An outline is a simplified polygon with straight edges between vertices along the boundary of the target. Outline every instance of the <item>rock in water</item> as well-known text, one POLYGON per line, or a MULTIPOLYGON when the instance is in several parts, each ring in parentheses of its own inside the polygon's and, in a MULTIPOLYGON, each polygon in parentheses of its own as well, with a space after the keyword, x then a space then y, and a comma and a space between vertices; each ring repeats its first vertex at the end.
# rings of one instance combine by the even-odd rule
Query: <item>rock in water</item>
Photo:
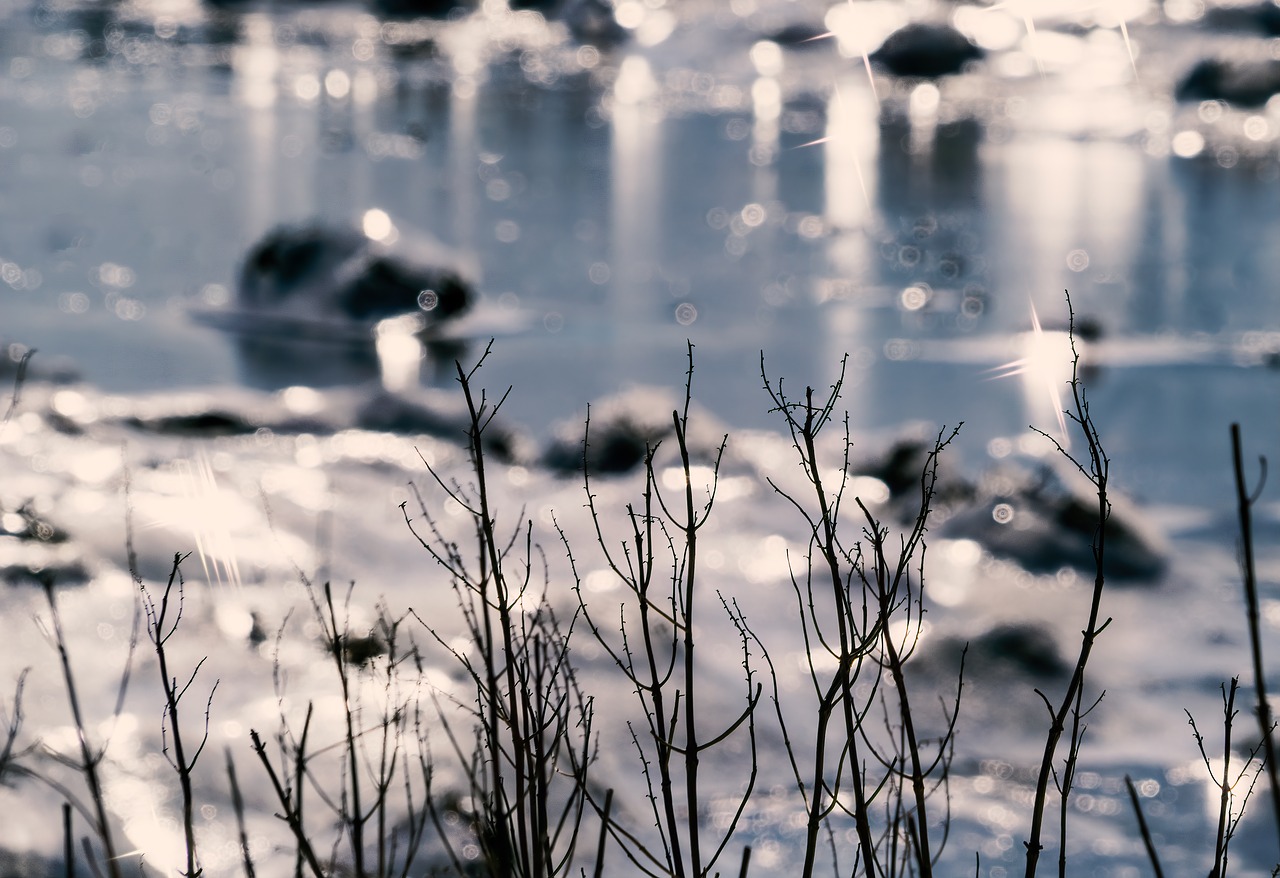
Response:
POLYGON ((310 225, 301 227, 283 226, 270 232, 250 249, 240 272, 239 303, 247 310, 320 321, 345 320, 365 323, 411 313, 424 313, 428 318, 443 319, 460 314, 471 305, 472 289, 452 267, 417 260, 412 252, 394 253, 388 246, 355 230, 310 225))
POLYGON ((443 19, 448 17, 457 10, 469 10, 474 4, 452 0, 368 0, 368 7, 379 17, 387 19, 413 19, 422 18, 443 19))
POLYGON ((1259 107, 1267 103, 1272 96, 1280 92, 1280 60, 1268 58, 1252 59, 1228 59, 1210 58, 1198 62, 1179 82, 1174 96, 1180 101, 1219 100, 1242 107, 1259 107))
POLYGON ((960 73, 968 64, 982 59, 986 54, 959 31, 949 25, 916 21, 892 33, 876 51, 870 55, 870 60, 896 76, 930 79, 960 73))
MULTIPOLYGON (((1009 461, 985 477, 978 503, 947 521, 944 529, 948 536, 974 539, 993 555, 1010 559, 1032 573, 1049 574, 1068 567, 1088 577, 1095 571, 1092 544, 1098 524, 1097 498, 1091 483, 1072 467, 1052 458, 1037 462, 1009 461)), ((1123 498, 1112 494, 1110 515, 1106 527, 1105 572, 1110 577, 1135 583, 1157 582, 1167 567, 1168 549, 1160 533, 1147 522, 1141 511, 1123 498)))
POLYGON ((624 42, 629 32, 617 23, 612 0, 560 0, 550 18, 564 22, 575 40, 601 48, 607 48, 624 42))

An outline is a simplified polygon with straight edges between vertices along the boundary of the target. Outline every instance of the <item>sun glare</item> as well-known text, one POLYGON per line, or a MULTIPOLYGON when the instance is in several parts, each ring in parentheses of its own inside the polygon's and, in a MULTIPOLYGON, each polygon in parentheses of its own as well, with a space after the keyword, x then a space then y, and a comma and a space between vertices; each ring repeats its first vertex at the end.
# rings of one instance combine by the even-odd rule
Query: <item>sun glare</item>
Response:
POLYGON ((1032 331, 1022 334, 1019 341, 1023 356, 989 370, 991 379, 1019 376, 1030 415, 1034 418, 1042 415, 1046 401, 1052 408, 1058 427, 1058 440, 1065 449, 1070 447, 1063 402, 1062 387, 1070 382, 1073 370, 1074 356, 1071 335, 1062 331, 1044 331, 1033 304, 1031 310, 1032 331))
POLYGON ((228 522, 233 514, 242 504, 242 500, 218 486, 213 468, 207 455, 202 452, 189 459, 176 461, 181 484, 181 490, 187 507, 181 520, 189 521, 197 551, 207 582, 240 587, 242 581, 236 552, 228 522))

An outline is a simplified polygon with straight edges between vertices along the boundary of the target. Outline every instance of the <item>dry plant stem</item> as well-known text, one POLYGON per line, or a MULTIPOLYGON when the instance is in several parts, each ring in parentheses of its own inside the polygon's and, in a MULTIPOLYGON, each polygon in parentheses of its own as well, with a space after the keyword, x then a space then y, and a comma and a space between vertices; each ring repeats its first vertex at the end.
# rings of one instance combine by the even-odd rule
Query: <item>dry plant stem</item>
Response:
MULTIPOLYGON (((824 690, 819 686, 815 668, 810 664, 810 673, 819 697, 806 827, 805 858, 800 874, 807 877, 814 873, 819 835, 827 815, 838 805, 838 781, 833 789, 826 781, 826 754, 830 720, 837 706, 841 707, 853 794, 852 812, 858 839, 859 861, 867 878, 876 878, 877 855, 868 815, 870 800, 864 788, 864 777, 859 748, 861 718, 857 716, 853 702, 853 683, 874 634, 864 630, 857 644, 850 623, 852 615, 836 532, 835 514, 824 488, 818 462, 815 438, 830 419, 842 384, 838 380, 824 405, 815 404, 813 389, 807 387, 804 404, 789 402, 779 382, 776 390, 767 377, 761 355, 761 377, 777 411, 783 415, 820 508, 816 520, 794 499, 773 485, 775 491, 797 508, 810 524, 812 542, 817 546, 832 592, 833 608, 837 620, 838 640, 833 654, 839 667, 824 690)), ((812 583, 808 587, 809 615, 817 622, 812 583)), ((806 619, 800 587, 793 579, 797 595, 802 600, 801 617, 806 619)), ((797 780, 803 795, 805 784, 797 769, 797 780)), ((814 573, 811 559, 809 575, 814 573)), ((806 623, 806 647, 809 637, 806 623)))
POLYGON ((355 720, 356 709, 352 700, 350 670, 345 646, 349 639, 346 623, 339 629, 330 582, 323 585, 324 606, 316 610, 334 659, 342 693, 344 728, 344 754, 346 758, 349 787, 344 787, 344 798, 350 795, 349 806, 344 807, 344 822, 350 835, 355 878, 363 878, 366 874, 364 859, 364 829, 369 815, 363 813, 355 720))
MULTIPOLYGON (((1219 790, 1218 822, 1215 834, 1215 856, 1209 878, 1225 878, 1229 843, 1235 829, 1231 811, 1233 783, 1230 778, 1231 758, 1231 744, 1233 721, 1236 714, 1234 703, 1238 688, 1238 678, 1232 678, 1229 688, 1223 685, 1224 733, 1223 754, 1220 777, 1216 776, 1205 748, 1204 740, 1197 727, 1194 718, 1187 712, 1188 719, 1203 760, 1210 776, 1219 790)), ((1241 778, 1248 767, 1248 760, 1240 773, 1241 778)))
POLYGON ((683 607, 684 616, 683 633, 684 659, 684 707, 685 739, 684 750, 686 805, 691 873, 696 876, 703 875, 699 828, 700 810, 698 787, 699 753, 700 749, 696 726, 694 606, 694 586, 696 581, 698 521, 695 513, 690 468, 690 458, 682 421, 678 412, 673 412, 673 421, 684 474, 685 520, 683 525, 677 523, 683 532, 685 541, 685 571, 683 607))
POLYGON ((597 848, 597 854, 592 878, 602 878, 604 867, 606 845, 608 837, 608 830, 614 792, 614 788, 609 788, 606 793, 601 814, 601 828, 597 848))
MULTIPOLYGON (((307 749, 307 745, 313 713, 313 705, 309 701, 301 735, 296 742, 294 754, 295 773, 293 790, 295 791, 294 811, 298 827, 305 826, 304 809, 307 772, 310 758, 307 749)), ((302 878, 303 868, 307 858, 301 843, 295 849, 295 878, 302 878)), ((280 742, 283 753, 283 732, 280 742)))
MULTIPOLYGON (((865 792, 858 745, 861 720, 855 716, 852 688, 853 684, 852 666, 856 650, 846 608, 845 588, 837 546, 835 518, 822 482, 816 448, 816 436, 830 413, 830 404, 820 412, 814 405, 812 388, 806 388, 805 421, 801 433, 804 443, 804 462, 819 505, 818 527, 821 531, 820 550, 827 567, 837 611, 840 669, 832 683, 832 692, 838 695, 843 712, 846 740, 849 748, 850 774, 854 789, 855 823, 862 855, 862 864, 868 878, 874 878, 876 859, 868 815, 870 802, 865 792)), ((820 767, 815 765, 814 786, 815 810, 811 812, 810 843, 807 847, 804 875, 812 875, 816 827, 812 823, 817 811, 818 787, 821 782, 820 767)))
POLYGON ((1251 509, 1260 494, 1266 478, 1266 458, 1260 458, 1261 473, 1257 487, 1251 492, 1247 489, 1245 481, 1240 425, 1234 422, 1230 429, 1241 538, 1241 555, 1256 698, 1255 713, 1259 726, 1271 796, 1273 814, 1277 828, 1277 840, 1280 841, 1280 779, 1274 737, 1275 724, 1268 698, 1261 645, 1259 606, 1254 559, 1251 509))
POLYGON ((587 454, 591 439, 589 412, 584 436, 583 469, 587 505, 606 564, 636 602, 638 624, 627 619, 628 603, 619 608, 619 643, 608 637, 588 606, 566 537, 560 532, 574 574, 581 612, 590 630, 634 689, 644 712, 644 735, 628 722, 647 788, 647 798, 662 851, 656 852, 631 833, 611 822, 607 825, 629 859, 646 874, 701 878, 711 873, 734 833, 753 790, 759 766, 753 714, 761 692, 750 663, 749 644, 753 638, 740 612, 720 595, 721 604, 743 643, 748 702, 740 715, 714 736, 701 735, 695 615, 698 598, 698 535, 712 512, 727 435, 717 451, 706 499, 696 497, 688 432, 693 369, 693 345, 689 343, 684 409, 672 411, 672 423, 684 481, 680 504, 668 503, 658 486, 655 464, 656 446, 646 449, 643 496, 640 506, 627 505, 628 539, 622 545, 621 558, 611 550, 595 500, 587 454), (701 756, 745 726, 750 750, 750 773, 732 816, 716 841, 702 836, 701 756), (671 568, 668 574, 659 574, 658 543, 671 568), (657 585, 664 579, 670 591, 657 585))
POLYGON ((72 822, 72 806, 68 803, 63 803, 62 807, 64 846, 64 872, 65 878, 74 878, 75 873, 74 842, 72 822))
POLYGON ((1130 775, 1125 775, 1125 781, 1127 790, 1138 824, 1140 834, 1143 840, 1145 850, 1151 863, 1155 878, 1164 878, 1163 870, 1147 823, 1141 807, 1138 793, 1130 775))
MULTIPOLYGON (((882 652, 896 692, 902 741, 899 752, 905 751, 909 764, 915 815, 912 821, 916 865, 922 878, 931 878, 934 852, 931 846, 925 780, 932 769, 938 765, 953 734, 955 718, 958 713, 959 691, 947 733, 941 741, 939 757, 927 771, 923 764, 904 669, 906 658, 894 640, 888 622, 901 602, 905 604, 909 614, 912 602, 909 564, 918 551, 920 560, 919 580, 923 589, 924 538, 936 485, 939 456, 959 432, 958 426, 945 438, 939 434, 922 472, 920 506, 910 532, 902 541, 897 563, 891 567, 884 547, 887 533, 860 499, 855 499, 867 522, 865 534, 869 537, 873 553, 875 594, 878 599, 878 617, 882 652)), ((917 613, 922 614, 921 598, 917 598, 917 613)))
POLYGON ((22 355, 17 368, 10 404, 6 410, 4 417, 0 421, 0 436, 2 436, 20 401, 22 387, 25 381, 26 372, 30 359, 36 353, 35 349, 29 349, 22 355))
POLYGON ((232 752, 229 747, 224 751, 232 804, 236 822, 238 840, 245 874, 245 878, 256 878, 256 872, 253 861, 246 827, 244 805, 240 789, 237 780, 232 752))
MULTIPOLYGON (((420 494, 417 498, 432 539, 419 535, 405 512, 406 522, 421 544, 449 574, 476 656, 458 651, 428 623, 423 625, 470 677, 476 696, 473 705, 454 704, 475 717, 476 745, 468 752, 443 710, 437 710, 441 726, 469 784, 475 815, 477 840, 491 875, 539 878, 557 874, 571 865, 585 805, 587 767, 593 759, 590 701, 579 690, 568 652, 574 621, 562 628, 545 595, 533 610, 528 596, 535 552, 531 524, 522 514, 508 541, 501 540, 490 498, 483 435, 502 403, 490 404, 482 391, 477 395, 472 382, 483 358, 468 372, 458 365, 458 377, 470 414, 467 434, 474 484, 468 489, 444 482, 428 463, 428 470, 444 493, 470 517, 477 551, 475 569, 469 569, 457 545, 443 536, 420 494), (524 554, 517 562, 514 550, 521 543, 524 554)), ((440 828, 440 810, 430 793, 430 763, 425 753, 419 757, 427 784, 426 814, 440 828)), ((446 833, 440 835, 456 868, 462 868, 446 833)))
POLYGON ((99 773, 99 766, 104 756, 104 750, 94 751, 89 742, 84 718, 80 704, 52 581, 46 578, 42 584, 50 610, 54 646, 58 652, 65 686, 75 726, 81 761, 78 767, 85 777, 94 809, 95 821, 94 832, 101 839, 105 852, 105 862, 110 878, 123 878, 107 813, 104 794, 99 773))
MULTIPOLYGON (((1106 524, 1110 513, 1108 494, 1109 461, 1091 417, 1079 373, 1079 357, 1072 334, 1073 372, 1070 384, 1073 410, 1067 413, 1083 434, 1087 452, 1086 463, 1081 463, 1055 440, 1051 439, 1060 452, 1090 480, 1096 491, 1098 522, 1092 544, 1095 575, 1087 624, 1082 633, 1081 645, 1076 664, 1066 691, 1058 707, 1054 709, 1044 694, 1036 690, 1050 710, 1051 722, 1038 775, 1029 837, 1025 844, 1027 855, 1025 877, 1031 878, 1035 875, 1041 850, 1043 826, 1047 795, 1057 746, 1066 727, 1066 721, 1083 688, 1086 668, 1094 642, 1111 620, 1101 621, 1101 601, 1104 588, 1106 524)), ((1074 331, 1074 316, 1072 312, 1070 327, 1074 331)))
POLYGON ((250 735, 254 750, 267 773, 277 797, 283 809, 283 813, 275 815, 288 825, 294 836, 300 853, 315 878, 326 878, 326 874, 308 840, 299 813, 292 800, 292 795, 283 785, 267 754, 265 745, 256 730, 251 730, 250 735))
POLYGON ((186 863, 185 875, 192 878, 200 874, 194 827, 194 797, 191 775, 208 739, 210 708, 217 682, 212 687, 206 704, 204 734, 195 751, 188 756, 181 733, 179 704, 203 664, 202 658, 181 689, 169 670, 166 643, 176 632, 182 617, 184 594, 180 565, 186 556, 178 554, 174 558, 169 577, 158 606, 150 596, 133 566, 133 576, 140 589, 147 620, 147 633, 156 651, 162 690, 165 695, 165 722, 162 726, 162 735, 165 739, 164 754, 178 775, 181 792, 186 863), (169 754, 168 735, 172 737, 173 754, 169 754), (171 608, 175 615, 169 617, 171 608))
POLYGON ((20 672, 15 688, 12 713, 3 717, 3 724, 8 727, 4 730, 4 743, 0 751, 0 782, 4 779, 7 773, 13 770, 24 771, 17 761, 23 752, 15 753, 14 748, 24 717, 22 705, 26 679, 30 671, 29 667, 20 672))
MULTIPOLYGON (((469 412, 468 445, 477 482, 478 508, 475 512, 481 539, 482 564, 488 564, 487 576, 482 568, 480 579, 486 645, 496 645, 489 607, 497 607, 502 656, 515 656, 510 595, 500 556, 489 499, 484 461, 483 431, 501 405, 501 400, 490 412, 483 395, 478 406, 469 381, 478 365, 468 374, 458 362, 456 368, 469 412), (486 592, 491 581, 494 589, 492 604, 486 592)), ((515 787, 514 808, 516 815, 516 851, 509 851, 510 838, 501 843, 498 852, 500 861, 496 865, 503 874, 514 868, 514 863, 502 862, 517 855, 521 862, 533 865, 535 875, 541 872, 542 846, 530 837, 526 807, 527 754, 522 731, 523 716, 519 706, 514 662, 508 660, 505 667, 507 702, 504 706, 495 700, 490 706, 492 720, 489 725, 489 754, 496 777, 494 791, 498 813, 508 814, 512 806, 504 781, 502 752, 497 734, 496 718, 504 713, 515 745, 512 749, 512 773, 515 787)), ((490 699, 498 699, 497 673, 492 649, 484 649, 490 699)))

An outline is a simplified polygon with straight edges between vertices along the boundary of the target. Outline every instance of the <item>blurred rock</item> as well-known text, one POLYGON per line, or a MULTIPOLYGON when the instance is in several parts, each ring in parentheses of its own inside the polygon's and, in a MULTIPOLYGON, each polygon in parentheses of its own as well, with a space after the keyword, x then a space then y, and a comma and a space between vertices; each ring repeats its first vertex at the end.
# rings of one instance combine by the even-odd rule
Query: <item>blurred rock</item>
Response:
POLYGON ((42 587, 47 583, 54 586, 77 586, 86 584, 90 578, 88 571, 80 561, 76 560, 48 563, 37 561, 20 561, 0 564, 0 580, 9 585, 37 586, 42 587))
POLYGON ((1200 22, 1205 27, 1213 30, 1253 32, 1270 36, 1280 35, 1280 6, 1270 0, 1263 0, 1263 2, 1235 5, 1208 5, 1200 22))
POLYGON ((871 61, 896 76, 916 78, 936 78, 962 72, 966 66, 985 57, 985 52, 960 32, 949 25, 927 22, 913 22, 892 33, 870 57, 871 61))
POLYGON ((354 229, 308 226, 279 226, 251 248, 241 268, 238 295, 240 305, 249 310, 324 320, 345 319, 363 323, 406 314, 419 314, 431 320, 447 319, 463 312, 470 306, 474 292, 455 267, 444 263, 437 254, 418 252, 427 249, 441 250, 441 246, 393 248, 354 229))
MULTIPOLYGON (((616 474, 630 472, 643 464, 649 449, 662 443, 661 466, 668 466, 678 462, 672 414, 680 405, 672 393, 654 388, 635 388, 591 406, 588 433, 586 414, 562 423, 540 459, 543 465, 562 475, 582 474, 584 465, 584 435, 587 440, 585 464, 589 473, 616 474)), ((691 458, 703 462, 712 462, 724 432, 714 417, 700 409, 690 409, 688 441, 691 458)))
MULTIPOLYGON (((1008 462, 984 476, 974 505, 946 521, 946 536, 973 539, 994 555, 1010 559, 1032 573, 1054 573, 1066 567, 1091 578, 1095 569, 1092 544, 1098 524, 1096 495, 1091 483, 1068 462, 1008 462)), ((1167 567, 1168 550, 1159 534, 1143 520, 1140 511, 1121 497, 1110 494, 1111 512, 1106 525, 1105 575, 1116 579, 1142 582, 1155 581, 1167 567)))
MULTIPOLYGON (((388 392, 380 392, 357 404, 354 420, 355 425, 361 429, 411 435, 420 434, 448 440, 464 446, 469 443, 470 421, 460 407, 447 410, 388 392)), ((483 450, 504 462, 514 462, 519 456, 520 441, 515 433, 496 422, 490 422, 483 434, 483 450)))
MULTIPOLYGON (((918 511, 922 493, 923 478, 930 454, 934 448, 934 436, 927 440, 913 436, 898 438, 880 458, 861 464, 858 468, 859 474, 872 476, 885 484, 895 505, 901 505, 904 513, 913 517, 918 511)), ((946 463, 947 455, 945 450, 939 458, 939 475, 934 487, 934 505, 964 503, 974 498, 974 488, 957 473, 947 471, 946 463)))
POLYGON ((574 38, 580 42, 600 47, 609 47, 625 41, 629 33, 619 25, 614 14, 614 4, 608 0, 564 0, 556 17, 566 24, 574 38))
POLYGON ((1048 629, 1040 625, 1029 623, 1003 623, 995 626, 969 643, 969 657, 974 659, 980 673, 986 665, 998 670, 1012 669, 1032 677, 1043 679, 1062 677, 1068 673, 1068 665, 1061 655, 1056 641, 1048 629))
POLYGON ((126 418, 124 423, 135 428, 162 435, 194 437, 210 437, 240 435, 254 432, 259 426, 247 420, 242 414, 228 411, 210 410, 201 412, 164 415, 149 418, 137 417, 126 418))
POLYGON ((368 0, 369 9, 381 18, 404 19, 427 18, 442 19, 448 17, 457 10, 468 10, 475 5, 469 2, 454 2, 454 0, 368 0))
POLYGON ((1251 108, 1264 106, 1274 94, 1280 93, 1280 60, 1268 58, 1238 59, 1210 58, 1199 61, 1178 83, 1175 94, 1178 101, 1220 100, 1237 106, 1251 108))

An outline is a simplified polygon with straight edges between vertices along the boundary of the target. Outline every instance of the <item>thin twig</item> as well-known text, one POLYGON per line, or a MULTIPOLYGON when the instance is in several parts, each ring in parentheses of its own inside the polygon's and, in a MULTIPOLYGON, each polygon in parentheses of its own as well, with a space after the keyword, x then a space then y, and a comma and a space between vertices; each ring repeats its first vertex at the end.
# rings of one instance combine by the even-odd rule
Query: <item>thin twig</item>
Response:
POLYGON ((1126 774, 1125 781, 1129 796, 1137 821, 1146 852, 1153 868, 1155 878, 1163 878, 1163 872, 1151 834, 1140 804, 1139 796, 1131 777, 1126 774))
POLYGON ((1242 564, 1256 699, 1255 711, 1264 752, 1264 762, 1270 787, 1273 813, 1277 829, 1276 839, 1280 842, 1280 776, 1273 736, 1275 725, 1267 693, 1260 633, 1259 604, 1254 560, 1251 509, 1265 483, 1267 468, 1266 457, 1260 457, 1261 472, 1256 488, 1250 493, 1245 482, 1240 425, 1234 422, 1230 429, 1232 445, 1233 466, 1240 524, 1242 564))

